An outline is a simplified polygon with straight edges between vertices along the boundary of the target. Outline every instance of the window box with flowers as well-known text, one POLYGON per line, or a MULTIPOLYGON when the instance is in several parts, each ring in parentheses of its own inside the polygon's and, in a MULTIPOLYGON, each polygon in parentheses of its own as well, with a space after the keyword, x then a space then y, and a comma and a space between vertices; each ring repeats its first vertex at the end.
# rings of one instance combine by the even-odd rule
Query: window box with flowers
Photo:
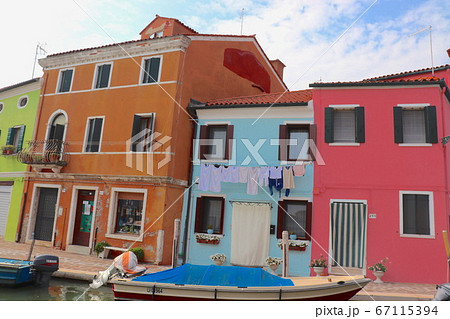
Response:
MULTIPOLYGON (((289 248, 289 250, 301 251, 305 251, 307 246, 309 245, 309 243, 308 241, 298 240, 288 240, 289 248)), ((282 241, 279 241, 277 245, 282 249, 282 241)))
POLYGON ((2 155, 10 155, 14 154, 16 149, 14 145, 4 145, 6 146, 2 146, 2 155))
POLYGON ((200 243, 217 245, 220 241, 220 237, 217 235, 208 234, 200 233, 196 233, 195 236, 197 242, 200 243))

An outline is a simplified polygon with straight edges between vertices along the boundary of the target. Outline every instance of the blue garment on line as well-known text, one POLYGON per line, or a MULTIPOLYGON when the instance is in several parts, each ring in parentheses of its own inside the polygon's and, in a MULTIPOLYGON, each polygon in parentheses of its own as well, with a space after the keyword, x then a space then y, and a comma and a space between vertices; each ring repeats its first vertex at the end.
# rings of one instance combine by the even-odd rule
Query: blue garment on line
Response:
POLYGON ((268 184, 269 190, 271 195, 273 195, 273 188, 274 188, 278 191, 281 197, 281 191, 283 188, 283 179, 281 178, 277 179, 273 179, 269 178, 268 180, 268 184))
POLYGON ((261 287, 284 286, 294 286, 292 280, 278 277, 269 273, 261 268, 253 268, 234 266, 221 266, 211 265, 207 266, 199 265, 186 264, 175 268, 155 273, 147 274, 132 279, 132 281, 147 282, 168 283, 182 285, 195 285, 218 286, 247 287, 261 287))

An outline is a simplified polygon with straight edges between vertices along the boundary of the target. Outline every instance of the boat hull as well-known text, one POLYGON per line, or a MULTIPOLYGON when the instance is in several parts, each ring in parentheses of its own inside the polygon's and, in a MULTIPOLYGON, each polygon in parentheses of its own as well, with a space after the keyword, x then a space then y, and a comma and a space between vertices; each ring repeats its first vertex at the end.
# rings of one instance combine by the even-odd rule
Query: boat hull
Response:
POLYGON ((8 259, 0 258, 0 285, 13 286, 21 285, 30 283, 33 279, 32 268, 32 261, 27 261, 12 259, 8 259))
POLYGON ((348 300, 361 290, 371 279, 361 278, 349 281, 327 282, 313 285, 278 287, 250 287, 246 288, 219 286, 207 286, 181 285, 158 283, 136 282, 124 279, 116 279, 112 281, 115 300, 144 300, 167 301, 192 301, 196 300, 201 301, 213 300, 244 301, 273 301, 277 300, 288 301, 299 301, 303 300, 308 301, 341 301, 348 300))

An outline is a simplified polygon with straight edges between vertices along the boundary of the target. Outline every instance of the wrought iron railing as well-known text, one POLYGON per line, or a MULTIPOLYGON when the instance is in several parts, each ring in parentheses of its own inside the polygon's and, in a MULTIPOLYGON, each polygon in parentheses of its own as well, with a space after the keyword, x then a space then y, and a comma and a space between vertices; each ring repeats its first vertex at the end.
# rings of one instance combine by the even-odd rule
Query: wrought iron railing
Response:
POLYGON ((36 140, 34 141, 29 141, 28 143, 29 145, 18 152, 17 157, 21 163, 33 165, 34 164, 49 164, 61 166, 66 166, 69 160, 69 154, 67 153, 68 143, 58 140, 36 140))

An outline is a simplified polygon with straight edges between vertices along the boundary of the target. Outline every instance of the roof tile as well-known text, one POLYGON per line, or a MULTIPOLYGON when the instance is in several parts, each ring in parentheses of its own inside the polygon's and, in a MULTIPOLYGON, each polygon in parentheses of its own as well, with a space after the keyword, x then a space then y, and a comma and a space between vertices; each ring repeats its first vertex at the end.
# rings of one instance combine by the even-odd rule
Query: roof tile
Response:
POLYGON ((267 94, 262 94, 250 96, 230 98, 212 100, 205 103, 206 106, 233 105, 237 105, 239 104, 246 105, 265 104, 288 103, 304 103, 310 101, 312 98, 312 89, 306 89, 308 90, 290 91, 267 94))

